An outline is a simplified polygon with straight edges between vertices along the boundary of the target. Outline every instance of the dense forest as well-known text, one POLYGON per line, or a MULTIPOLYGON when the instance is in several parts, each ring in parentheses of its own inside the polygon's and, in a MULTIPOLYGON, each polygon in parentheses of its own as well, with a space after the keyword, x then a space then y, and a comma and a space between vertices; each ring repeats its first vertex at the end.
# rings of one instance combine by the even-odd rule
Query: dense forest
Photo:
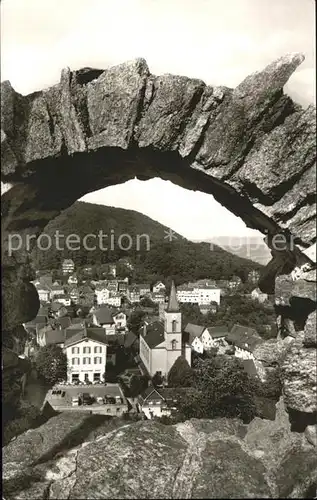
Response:
MULTIPOLYGON (((244 281, 249 271, 253 269, 261 269, 261 265, 246 259, 238 257, 214 245, 211 251, 209 243, 194 243, 173 231, 172 242, 167 237, 169 228, 136 211, 81 202, 77 202, 48 224, 43 232, 51 237, 52 245, 49 250, 39 250, 38 245, 32 253, 32 260, 36 269, 60 269, 63 258, 73 258, 77 269, 87 266, 101 266, 110 262, 115 262, 124 257, 128 257, 134 268, 128 273, 135 282, 152 282, 170 277, 178 284, 188 281, 207 277, 213 279, 229 279, 234 275, 238 275, 244 281), (65 238, 70 235, 77 235, 77 242, 67 246, 65 238), (55 245, 57 230, 59 235, 59 249, 55 245), (101 246, 98 235, 101 230, 104 235, 101 246), (87 237, 85 249, 83 243, 85 235, 96 235, 87 237), (88 251, 87 246, 96 248, 88 251)), ((127 274, 124 269, 120 272, 127 274)))

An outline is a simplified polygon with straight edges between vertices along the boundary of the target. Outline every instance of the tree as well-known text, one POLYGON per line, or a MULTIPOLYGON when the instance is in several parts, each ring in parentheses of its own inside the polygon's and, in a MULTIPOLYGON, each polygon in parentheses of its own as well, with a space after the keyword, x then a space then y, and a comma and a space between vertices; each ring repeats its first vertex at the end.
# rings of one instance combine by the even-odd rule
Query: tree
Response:
POLYGON ((49 345, 40 348, 35 359, 35 366, 39 374, 46 382, 52 386, 57 383, 61 381, 66 379, 67 375, 67 356, 59 346, 53 345, 49 345))
POLYGON ((190 367, 186 359, 181 356, 179 356, 174 363, 170 370, 168 374, 168 382, 169 386, 176 387, 188 387, 192 385, 193 381, 193 371, 190 367))
POLYGON ((134 333, 135 335, 139 336, 139 331, 143 323, 144 315, 145 317, 145 312, 141 310, 135 310, 135 311, 131 313, 130 317, 127 323, 128 329, 134 333))
POLYGON ((156 307, 156 303, 151 300, 150 297, 146 296, 144 296, 140 301, 140 305, 143 307, 156 307))
POLYGON ((195 387, 191 392, 186 393, 186 397, 180 398, 178 405, 178 409, 184 418, 209 418, 226 417, 231 418, 236 417, 240 418, 245 422, 250 422, 256 413, 256 408, 254 399, 254 395, 258 388, 258 381, 247 374, 244 369, 242 362, 238 359, 223 355, 219 355, 214 357, 198 361, 194 379, 195 387))
POLYGON ((161 387, 163 384, 163 379, 162 375, 161 375, 157 372, 156 372, 153 377, 152 380, 153 386, 156 387, 161 387))

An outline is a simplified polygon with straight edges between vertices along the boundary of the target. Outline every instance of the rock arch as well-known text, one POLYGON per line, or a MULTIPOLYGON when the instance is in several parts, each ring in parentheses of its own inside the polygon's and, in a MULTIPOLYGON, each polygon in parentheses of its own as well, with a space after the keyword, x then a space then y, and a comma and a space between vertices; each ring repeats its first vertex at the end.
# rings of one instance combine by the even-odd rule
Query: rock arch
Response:
MULTIPOLYGON (((219 202, 244 220, 247 225, 265 234, 273 257, 262 278, 261 289, 266 292, 274 291, 276 276, 288 274, 306 262, 308 268, 301 281, 311 282, 316 259, 309 253, 316 241, 315 166, 315 107, 304 109, 283 93, 283 87, 305 57, 296 53, 284 56, 260 71, 248 77, 235 89, 209 86, 200 80, 167 74, 162 76, 151 75, 145 60, 139 59, 104 70, 87 68, 77 71, 63 70, 59 83, 47 89, 24 96, 16 93, 8 81, 1 83, 1 177, 11 187, 2 197, 3 329, 9 331, 35 316, 38 306, 37 292, 30 283, 26 252, 20 251, 9 257, 7 247, 8 233, 39 234, 50 220, 84 194, 114 184, 121 183, 136 176, 142 180, 160 176, 188 189, 196 189, 212 194, 219 202), (276 248, 272 243, 274 236, 283 234, 284 244, 276 248)), ((296 406, 296 397, 292 405, 296 410, 312 412, 312 394, 309 388, 309 405, 304 402, 296 406)), ((292 279, 288 286, 288 298, 303 297, 303 292, 294 292, 292 279)), ((292 307, 282 302, 281 318, 284 326, 283 307, 292 307)), ((311 296, 312 308, 316 306, 316 296, 311 296)), ((309 363, 314 362, 315 350, 309 363)))

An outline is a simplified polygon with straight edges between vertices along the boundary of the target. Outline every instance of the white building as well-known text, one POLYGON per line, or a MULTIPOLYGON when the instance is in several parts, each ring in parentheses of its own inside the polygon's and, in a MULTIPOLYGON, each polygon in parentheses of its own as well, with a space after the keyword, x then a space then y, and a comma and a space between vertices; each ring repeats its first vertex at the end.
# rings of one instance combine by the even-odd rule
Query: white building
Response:
POLYGON ((113 321, 114 319, 116 329, 119 330, 126 329, 127 325, 127 318, 126 314, 120 311, 116 314, 113 315, 113 321))
POLYGON ((200 354, 203 354, 204 350, 204 345, 202 339, 201 341, 201 337, 205 329, 205 327, 189 323, 188 323, 185 328, 184 330, 184 334, 186 334, 188 343, 194 351, 200 354))
POLYGON ((65 306, 70 306, 71 304, 71 297, 65 294, 63 295, 59 295, 54 298, 55 302, 58 302, 64 305, 65 306))
POLYGON ((230 332, 226 338, 229 344, 233 345, 235 350, 235 356, 242 359, 254 359, 254 355, 253 353, 256 347, 263 343, 263 339, 259 336, 255 329, 247 327, 240 325, 234 325, 230 332))
POLYGON ((166 288, 164 284, 160 280, 153 285, 152 290, 155 293, 161 292, 165 293, 166 288))
POLYGON ((71 274, 73 275, 70 275, 67 281, 69 285, 77 285, 78 283, 78 279, 76 275, 75 274, 71 274))
POLYGON ((158 320, 145 326, 143 333, 140 337, 140 357, 148 373, 152 377, 157 373, 163 377, 167 378, 168 373, 178 357, 184 356, 191 367, 191 347, 187 344, 183 343, 181 328, 181 314, 177 300, 175 286, 173 281, 167 310, 164 313, 164 321, 158 320))
POLYGON ((203 286, 205 287, 192 287, 184 285, 179 287, 177 293, 177 298, 180 303, 188 303, 202 305, 207 305, 212 302, 216 302, 220 306, 220 298, 221 290, 218 288, 210 287, 203 286))
POLYGON ((71 259, 65 259, 62 264, 62 271, 64 275, 68 274, 72 274, 74 272, 75 266, 74 261, 71 259))
POLYGON ((67 339, 64 345, 64 350, 67 356, 68 366, 68 382, 72 383, 78 380, 82 382, 88 380, 92 382, 100 380, 104 380, 104 375, 106 371, 107 347, 106 339, 104 337, 104 333, 96 331, 99 329, 90 329, 88 328, 67 339))
POLYGON ((106 301, 106 304, 110 305, 114 307, 121 307, 122 300, 122 296, 119 293, 115 292, 111 292, 110 295, 106 301))
POLYGON ((97 304, 101 305, 102 304, 106 304, 110 296, 110 292, 106 285, 102 284, 97 284, 95 288, 95 292, 97 303, 97 304))
POLYGON ((113 313, 109 307, 105 306, 101 306, 92 313, 92 321, 94 325, 103 327, 105 330, 106 335, 113 335, 116 333, 115 328, 114 314, 113 313))

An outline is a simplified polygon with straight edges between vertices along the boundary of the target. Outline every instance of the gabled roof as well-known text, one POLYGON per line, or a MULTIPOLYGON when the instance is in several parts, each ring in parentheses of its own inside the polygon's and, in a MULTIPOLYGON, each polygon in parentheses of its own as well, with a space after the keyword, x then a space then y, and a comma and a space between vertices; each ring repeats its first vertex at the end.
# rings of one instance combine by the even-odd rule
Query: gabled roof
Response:
POLYGON ((60 309, 65 307, 64 304, 63 304, 59 302, 53 302, 51 305, 51 311, 56 312, 60 310, 60 309))
POLYGON ((32 320, 27 323, 26 322, 26 326, 31 326, 29 327, 36 326, 38 324, 47 324, 47 316, 38 315, 32 320))
POLYGON ((208 327, 207 329, 211 337, 214 338, 226 337, 229 333, 229 331, 227 327, 225 326, 217 326, 213 327, 208 327))
POLYGON ((124 346, 128 348, 132 346, 138 339, 138 337, 131 331, 129 331, 125 337, 124 346))
POLYGON ((165 340, 164 333, 164 326, 162 322, 160 321, 155 321, 146 326, 146 333, 144 337, 144 339, 147 344, 150 348, 155 348, 165 340))
POLYGON ((86 339, 89 339, 93 341, 101 343, 106 345, 107 343, 104 330, 100 328, 84 328, 79 332, 68 338, 65 342, 65 347, 81 342, 86 339))
POLYGON ((186 327, 185 328, 184 332, 189 334, 191 336, 200 337, 205 329, 205 327, 194 324, 188 323, 186 327))
POLYGON ((243 360, 243 367, 246 372, 251 376, 253 377, 258 376, 257 370, 254 361, 251 359, 245 359, 247 360, 243 360))
POLYGON ((100 308, 96 309, 96 311, 92 314, 94 314, 97 320, 100 324, 113 324, 114 322, 113 317, 113 313, 111 309, 109 307, 105 306, 101 306, 100 308))
POLYGON ((248 351, 252 353, 256 346, 263 342, 262 338, 258 334, 255 329, 248 327, 240 325, 234 325, 230 332, 227 336, 227 340, 235 346, 248 351))
POLYGON ((71 326, 71 318, 68 316, 63 316, 65 317, 51 319, 49 320, 49 324, 55 325, 59 325, 61 328, 65 329, 71 326))
POLYGON ((37 316, 40 317, 47 317, 49 313, 49 309, 48 307, 40 306, 40 308, 39 308, 37 316))
POLYGON ((162 395, 152 386, 150 386, 140 395, 140 399, 142 403, 142 404, 147 401, 163 401, 164 399, 162 395))
POLYGON ((44 332, 45 337, 46 341, 46 345, 63 344, 65 343, 65 331, 62 329, 51 329, 51 330, 44 332))

